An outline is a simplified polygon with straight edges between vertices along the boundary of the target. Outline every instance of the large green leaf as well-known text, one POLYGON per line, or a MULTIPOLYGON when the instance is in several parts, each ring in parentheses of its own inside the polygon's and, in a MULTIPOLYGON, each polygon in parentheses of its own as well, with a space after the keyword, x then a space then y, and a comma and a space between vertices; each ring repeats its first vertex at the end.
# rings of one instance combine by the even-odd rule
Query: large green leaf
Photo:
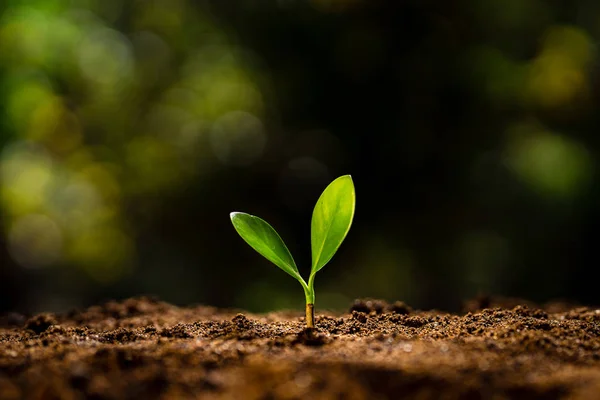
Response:
POLYGON ((301 277, 291 254, 281 238, 275 230, 265 221, 258 217, 246 213, 238 212, 231 212, 230 217, 234 227, 241 237, 254 249, 263 256, 293 277, 303 282, 301 277))
POLYGON ((355 191, 353 182, 350 175, 346 175, 338 178, 331 183, 324 191, 318 200, 313 212, 311 227, 312 263, 311 275, 313 275, 327 264, 336 252, 346 236, 351 226, 354 214, 355 206, 355 191))

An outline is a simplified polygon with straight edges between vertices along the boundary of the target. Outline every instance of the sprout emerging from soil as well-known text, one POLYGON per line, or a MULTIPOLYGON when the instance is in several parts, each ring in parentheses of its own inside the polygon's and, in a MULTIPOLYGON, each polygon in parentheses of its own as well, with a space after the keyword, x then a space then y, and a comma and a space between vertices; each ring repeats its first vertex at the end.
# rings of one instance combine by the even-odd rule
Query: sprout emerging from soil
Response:
POLYGON ((351 226, 355 209, 355 190, 351 175, 346 175, 338 178, 328 185, 319 198, 313 211, 311 226, 312 265, 308 283, 301 276, 291 254, 282 239, 273 227, 259 217, 240 212, 231 212, 230 217, 234 227, 239 234, 250 246, 267 259, 300 282, 304 290, 306 301, 306 323, 308 328, 314 328, 314 309, 315 299, 314 282, 316 273, 324 267, 332 258, 345 238, 351 226))

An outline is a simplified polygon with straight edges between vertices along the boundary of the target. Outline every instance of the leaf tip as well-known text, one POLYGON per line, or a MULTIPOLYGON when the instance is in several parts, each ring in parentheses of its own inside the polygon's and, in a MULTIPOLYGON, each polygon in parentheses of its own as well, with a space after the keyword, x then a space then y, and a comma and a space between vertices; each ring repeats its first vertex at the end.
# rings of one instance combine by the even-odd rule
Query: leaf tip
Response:
POLYGON ((349 174, 345 175, 340 176, 338 179, 335 180, 347 181, 352 188, 353 192, 354 190, 354 183, 351 175, 349 174))

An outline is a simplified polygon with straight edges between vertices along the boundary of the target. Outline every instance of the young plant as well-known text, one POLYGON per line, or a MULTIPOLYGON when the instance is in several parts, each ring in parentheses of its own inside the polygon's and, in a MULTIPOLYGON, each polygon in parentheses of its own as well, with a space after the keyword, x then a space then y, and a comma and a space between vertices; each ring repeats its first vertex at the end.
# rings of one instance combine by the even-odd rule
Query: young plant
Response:
POLYGON ((240 212, 231 212, 230 217, 234 227, 239 234, 250 246, 267 259, 297 280, 303 287, 306 299, 306 323, 308 328, 314 328, 314 309, 315 299, 314 282, 316 273, 324 267, 332 258, 345 238, 351 226, 355 209, 355 190, 351 175, 345 175, 336 179, 328 185, 319 198, 313 211, 311 225, 311 238, 312 260, 311 272, 307 283, 300 274, 293 258, 285 244, 273 227, 259 217, 240 212))

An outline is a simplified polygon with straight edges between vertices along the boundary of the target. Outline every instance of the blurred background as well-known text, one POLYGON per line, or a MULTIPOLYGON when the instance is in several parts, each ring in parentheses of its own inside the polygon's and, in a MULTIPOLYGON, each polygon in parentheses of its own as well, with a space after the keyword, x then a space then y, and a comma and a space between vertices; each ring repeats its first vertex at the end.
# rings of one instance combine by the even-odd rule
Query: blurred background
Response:
POLYGON ((177 304, 201 303, 260 311, 303 307, 304 295, 299 284, 248 247, 230 226, 229 211, 244 211, 263 217, 279 231, 306 277, 310 266, 310 217, 320 192, 337 176, 352 173, 358 194, 354 225, 339 252, 316 278, 317 308, 346 309, 354 298, 365 296, 404 301, 419 308, 458 309, 462 301, 482 293, 544 301, 560 298, 590 304, 598 303, 598 286, 594 276, 599 264, 596 235, 600 227, 600 191, 598 171, 600 144, 600 75, 597 43, 600 36, 600 3, 596 0, 145 0, 1 0, 0 9, 0 311, 55 311, 146 293, 177 304))

